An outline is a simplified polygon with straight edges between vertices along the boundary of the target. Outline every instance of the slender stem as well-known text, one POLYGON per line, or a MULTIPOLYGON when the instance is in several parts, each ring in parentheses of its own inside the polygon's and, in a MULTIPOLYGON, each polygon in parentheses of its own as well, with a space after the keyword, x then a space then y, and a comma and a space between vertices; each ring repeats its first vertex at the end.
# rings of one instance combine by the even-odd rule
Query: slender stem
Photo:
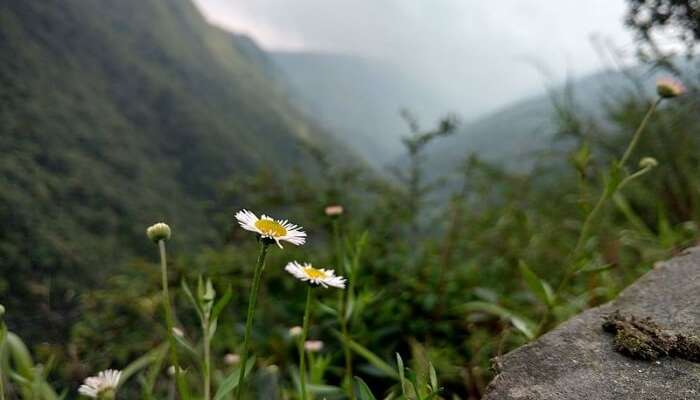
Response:
POLYGON ((640 177, 653 169, 653 167, 645 167, 647 168, 643 168, 636 172, 624 178, 618 186, 617 191, 619 191, 633 180, 640 177))
POLYGON ((210 400, 211 384, 211 368, 210 345, 210 338, 209 319, 210 318, 206 317, 202 323, 203 331, 204 370, 204 400, 210 400))
POLYGON ((306 305, 303 320, 303 327, 299 345, 300 384, 301 398, 303 400, 307 400, 306 379, 306 370, 305 343, 308 336, 308 330, 311 308, 311 304, 313 289, 311 285, 309 285, 307 291, 306 305))
POLYGON ((345 379, 347 386, 347 393, 350 399, 354 400, 355 396, 352 385, 352 378, 353 374, 352 365, 352 354, 349 347, 347 343, 349 342, 348 324, 345 316, 341 316, 341 333, 344 339, 342 342, 345 361, 345 379))
MULTIPOLYGON (((605 188, 594 207, 585 219, 574 249, 567 258, 567 263, 568 267, 562 280, 554 292, 554 299, 557 301, 562 290, 566 287, 577 271, 578 267, 577 260, 579 254, 582 250, 588 237, 594 221, 603 208, 606 202, 618 191, 631 181, 641 176, 651 170, 651 168, 645 168, 626 177, 612 190, 605 188)), ((636 147, 641 136, 652 114, 654 113, 662 98, 658 98, 652 104, 639 125, 621 159, 617 165, 621 170, 630 157, 636 147)), ((547 307, 539 324, 538 323, 537 336, 544 332, 553 307, 547 307)))
MULTIPOLYGON (((0 320, 0 357, 4 352, 5 341, 5 337, 7 334, 7 329, 5 325, 0 320)), ((5 400, 4 379, 2 365, 0 365, 0 400, 5 400)), ((0 362, 2 361, 0 358, 0 362)))
POLYGON ((653 102, 634 134, 632 139, 618 165, 622 168, 631 155, 637 144, 641 136, 641 134, 645 128, 651 116, 655 111, 657 107, 662 100, 662 98, 658 98, 657 100, 653 102))
POLYGON ((175 370, 175 375, 178 389, 182 397, 184 394, 184 387, 181 380, 180 371, 176 346, 176 341, 173 330, 174 326, 174 320, 172 312, 168 287, 169 287, 168 281, 167 264, 165 241, 161 239, 158 243, 160 252, 163 301, 169 347, 171 362, 175 370))
POLYGON ((261 244, 260 251, 254 273, 253 282, 249 297, 249 302, 248 306, 245 333, 240 368, 239 383, 237 389, 236 399, 240 400, 242 397, 246 367, 249 355, 249 345, 258 293, 266 256, 268 249, 268 244, 261 240, 261 244))
MULTIPOLYGON (((342 343, 345 365, 345 379, 347 394, 350 400, 355 400, 355 395, 352 386, 352 354, 348 345, 349 334, 347 313, 348 307, 348 302, 351 295, 352 287, 347 290, 340 291, 340 307, 339 320, 341 328, 341 333, 344 339, 342 343)), ((345 258, 341 244, 341 239, 338 219, 334 218, 332 222, 333 230, 333 237, 336 259, 335 258, 336 265, 339 269, 345 258)), ((352 271, 345 271, 345 272, 350 274, 352 271)))

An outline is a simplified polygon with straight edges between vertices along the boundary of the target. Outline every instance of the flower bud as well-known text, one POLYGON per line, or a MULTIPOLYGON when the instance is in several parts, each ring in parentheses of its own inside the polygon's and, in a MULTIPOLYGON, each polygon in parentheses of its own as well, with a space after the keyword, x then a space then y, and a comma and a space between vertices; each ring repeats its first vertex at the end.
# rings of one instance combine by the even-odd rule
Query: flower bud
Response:
POLYGON ((304 343, 304 348, 309 352, 318 352, 322 350, 324 345, 325 344, 321 341, 315 340, 309 340, 304 343))
POLYGON ((656 159, 652 157, 645 157, 640 160, 639 165, 640 168, 649 169, 654 168, 658 166, 658 163, 656 159))
POLYGON ((302 327, 298 326, 295 326, 289 329, 289 335, 292 337, 297 337, 301 335, 302 333, 302 327))
POLYGON ((224 356, 224 363, 227 365, 235 365, 239 363, 240 361, 240 357, 238 354, 230 353, 229 353, 224 356))
POLYGON ((340 205, 330 205, 325 208, 325 214, 330 217, 334 217, 342 215, 344 211, 343 207, 340 205))
POLYGON ((682 83, 674 79, 670 78, 662 78, 657 81, 657 91, 658 95, 662 98, 673 98, 684 94, 686 90, 682 83))
POLYGON ((5 312, 5 308, 1 303, 0 305, 0 317, 4 316, 5 312))
MULTIPOLYGON (((175 376, 176 372, 176 368, 174 365, 170 365, 167 369, 167 374, 170 376, 175 376)), ((185 369, 184 369, 181 367, 178 368, 180 374, 182 374, 186 373, 185 369)))
POLYGON ((169 240, 171 236, 171 229, 167 224, 163 223, 156 223, 147 229, 146 233, 149 239, 156 243, 162 240, 165 241, 169 240))

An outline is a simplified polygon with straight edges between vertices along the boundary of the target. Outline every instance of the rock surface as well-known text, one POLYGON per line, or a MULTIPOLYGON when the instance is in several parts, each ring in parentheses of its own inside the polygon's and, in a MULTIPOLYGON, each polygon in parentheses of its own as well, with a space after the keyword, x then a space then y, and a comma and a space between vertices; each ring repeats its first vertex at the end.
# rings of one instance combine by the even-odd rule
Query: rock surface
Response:
POLYGON ((676 358, 664 358, 657 361, 639 361, 628 358, 613 350, 613 336, 603 331, 601 325, 604 316, 616 310, 642 317, 650 317, 659 324, 682 333, 700 335, 700 247, 696 247, 667 262, 661 263, 624 291, 616 300, 596 308, 588 310, 566 322, 534 342, 513 351, 499 358, 500 372, 488 387, 484 400, 558 400, 575 399, 598 400, 681 400, 700 399, 700 364, 676 358))

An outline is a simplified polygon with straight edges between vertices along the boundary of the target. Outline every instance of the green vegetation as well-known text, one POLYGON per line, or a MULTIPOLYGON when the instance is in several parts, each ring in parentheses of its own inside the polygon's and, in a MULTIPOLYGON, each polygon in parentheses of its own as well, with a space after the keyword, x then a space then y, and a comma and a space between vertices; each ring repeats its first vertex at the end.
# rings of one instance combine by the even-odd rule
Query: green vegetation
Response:
POLYGON ((75 0, 64 2, 10 2, 0 5, 0 126, 0 261, 0 297, 12 311, 8 320, 34 342, 47 340, 34 333, 52 332, 51 342, 65 339, 80 313, 77 308, 83 289, 102 284, 121 263, 145 252, 141 227, 159 218, 182 228, 174 243, 195 248, 202 244, 220 244, 225 234, 210 225, 217 184, 233 176, 259 171, 308 166, 310 158, 304 149, 310 143, 322 149, 331 147, 332 141, 289 106, 282 91, 266 77, 258 60, 249 55, 249 44, 207 24, 189 1, 127 0, 105 4, 75 0))
POLYGON ((249 40, 209 27, 186 0, 95 3, 73 0, 58 4, 47 2, 10 2, 0 6, 0 54, 13 54, 0 65, 0 190, 0 298, 4 306, 0 331, 0 393, 12 400, 75 398, 81 380, 109 367, 122 370, 117 398, 196 398, 228 400, 238 393, 249 399, 345 399, 479 399, 491 377, 490 359, 532 340, 580 310, 606 302, 660 260, 696 243, 700 218, 700 164, 695 92, 656 104, 641 80, 595 109, 578 105, 575 97, 552 96, 557 144, 547 156, 498 164, 484 159, 478 150, 457 147, 456 121, 451 117, 427 128, 406 112, 405 160, 391 181, 359 166, 343 150, 290 106, 274 78, 275 69, 249 40), (280 250, 263 240, 263 255, 253 235, 234 226, 234 212, 247 207, 300 223, 309 236, 307 245, 280 250), (293 259, 332 269, 348 280, 344 290, 314 289, 313 295, 283 268, 293 259), (450 142, 461 164, 435 163, 435 151, 450 142), (144 238, 144 228, 159 219, 173 226, 172 236, 160 226, 144 238))

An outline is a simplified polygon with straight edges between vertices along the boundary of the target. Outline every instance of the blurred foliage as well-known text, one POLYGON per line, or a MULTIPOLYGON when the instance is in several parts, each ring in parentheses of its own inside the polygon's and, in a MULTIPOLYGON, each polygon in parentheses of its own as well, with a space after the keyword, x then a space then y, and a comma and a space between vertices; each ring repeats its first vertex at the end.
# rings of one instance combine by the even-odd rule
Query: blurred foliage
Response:
POLYGON ((217 182, 232 175, 310 164, 303 144, 308 141, 327 149, 332 142, 289 104, 283 92, 266 76, 264 61, 254 58, 246 41, 208 24, 189 0, 126 0, 102 4, 80 0, 60 2, 2 2, 0 10, 0 126, 0 299, 15 312, 9 315, 9 323, 33 343, 47 339, 33 334, 52 331, 51 341, 62 341, 80 314, 77 307, 82 289, 107 280, 115 266, 150 248, 143 241, 143 227, 163 218, 180 231, 172 240, 192 249, 203 243, 222 243, 220 233, 209 224, 209 208, 217 182))

